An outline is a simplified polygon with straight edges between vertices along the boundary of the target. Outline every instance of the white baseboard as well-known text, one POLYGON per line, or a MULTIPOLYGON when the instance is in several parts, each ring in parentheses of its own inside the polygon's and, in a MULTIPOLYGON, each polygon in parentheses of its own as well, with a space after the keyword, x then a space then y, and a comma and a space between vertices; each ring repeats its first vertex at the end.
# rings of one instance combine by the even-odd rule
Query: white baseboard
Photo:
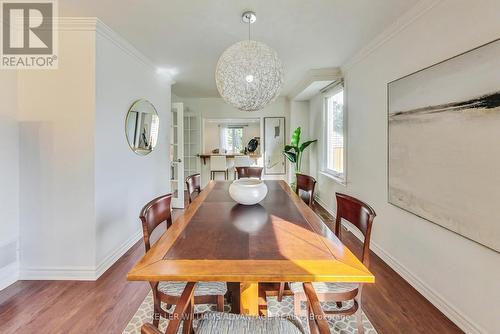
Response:
POLYGON ((70 267, 40 267, 42 268, 24 267, 20 268, 19 275, 19 279, 26 280, 71 280, 92 281, 96 280, 131 248, 136 242, 142 238, 142 231, 138 231, 131 237, 124 242, 118 247, 107 255, 101 263, 95 267, 88 266, 70 267))
POLYGON ((72 280, 91 281, 95 280, 95 267, 90 267, 81 266, 77 267, 24 267, 20 268, 19 279, 22 280, 72 280))
POLYGON ((100 264, 96 267, 94 276, 96 280, 108 269, 117 261, 136 243, 142 238, 143 234, 142 230, 139 230, 131 237, 127 240, 120 246, 113 251, 108 254, 100 264))
POLYGON ((18 264, 19 263, 15 262, 1 268, 0 269, 0 290, 2 290, 7 287, 14 283, 18 280, 19 272, 18 264))
MULTIPOLYGON (((370 249, 386 263, 390 267, 395 271, 406 281, 453 322, 466 333, 475 334, 486 334, 485 330, 475 323, 468 317, 459 311, 437 292, 429 286, 417 276, 372 240, 370 247, 370 249)), ((343 222, 343 226, 356 236, 359 240, 363 240, 362 234, 358 231, 352 228, 348 222, 343 222)), ((335 213, 331 211, 325 203, 318 196, 314 199, 335 218, 335 213)))

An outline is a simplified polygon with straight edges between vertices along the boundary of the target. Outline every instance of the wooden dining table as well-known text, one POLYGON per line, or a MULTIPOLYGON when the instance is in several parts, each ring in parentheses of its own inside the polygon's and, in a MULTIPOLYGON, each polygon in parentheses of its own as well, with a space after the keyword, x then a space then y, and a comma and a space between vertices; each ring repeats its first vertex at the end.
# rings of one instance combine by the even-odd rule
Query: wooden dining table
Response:
POLYGON ((170 228, 128 273, 128 280, 139 281, 219 281, 239 283, 240 313, 258 315, 258 283, 263 282, 315 282, 319 281, 338 282, 373 283, 376 278, 321 220, 295 193, 284 181, 265 181, 268 191, 266 198, 257 205, 247 206, 238 204, 229 196, 230 181, 211 181, 183 213, 179 215, 170 228))

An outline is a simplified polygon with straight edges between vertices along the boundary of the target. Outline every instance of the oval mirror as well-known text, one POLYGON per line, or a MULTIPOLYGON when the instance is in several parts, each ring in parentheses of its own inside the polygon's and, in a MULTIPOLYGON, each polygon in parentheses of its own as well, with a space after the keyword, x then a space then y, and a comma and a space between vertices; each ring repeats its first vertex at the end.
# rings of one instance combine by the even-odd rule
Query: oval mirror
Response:
POLYGON ((152 103, 144 99, 140 99, 133 103, 127 114, 125 128, 127 140, 130 147, 136 154, 142 155, 146 155, 152 152, 157 143, 159 128, 159 118, 156 110, 152 103))

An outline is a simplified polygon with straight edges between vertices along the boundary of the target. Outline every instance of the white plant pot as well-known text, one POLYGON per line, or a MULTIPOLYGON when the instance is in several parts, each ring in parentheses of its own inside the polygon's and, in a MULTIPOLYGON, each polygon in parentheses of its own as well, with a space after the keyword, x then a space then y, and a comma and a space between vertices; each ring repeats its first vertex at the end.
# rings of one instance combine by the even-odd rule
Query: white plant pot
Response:
POLYGON ((240 204, 247 205, 253 205, 258 203, 263 200, 266 196, 268 191, 266 184, 262 181, 257 179, 240 179, 232 182, 229 188, 229 193, 232 199, 240 204))

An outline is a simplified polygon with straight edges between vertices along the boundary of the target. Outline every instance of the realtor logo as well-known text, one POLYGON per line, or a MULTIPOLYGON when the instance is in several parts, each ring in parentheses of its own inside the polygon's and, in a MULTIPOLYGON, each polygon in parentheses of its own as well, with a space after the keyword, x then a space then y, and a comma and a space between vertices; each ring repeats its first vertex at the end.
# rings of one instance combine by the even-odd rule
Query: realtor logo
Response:
POLYGON ((57 57, 55 53, 57 44, 57 38, 54 27, 55 23, 53 19, 54 17, 56 6, 55 0, 45 0, 29 2, 17 0, 0 1, 1 7, 2 29, 1 35, 2 39, 1 46, 2 46, 1 55, 1 68, 6 69, 48 69, 57 67, 57 57))

